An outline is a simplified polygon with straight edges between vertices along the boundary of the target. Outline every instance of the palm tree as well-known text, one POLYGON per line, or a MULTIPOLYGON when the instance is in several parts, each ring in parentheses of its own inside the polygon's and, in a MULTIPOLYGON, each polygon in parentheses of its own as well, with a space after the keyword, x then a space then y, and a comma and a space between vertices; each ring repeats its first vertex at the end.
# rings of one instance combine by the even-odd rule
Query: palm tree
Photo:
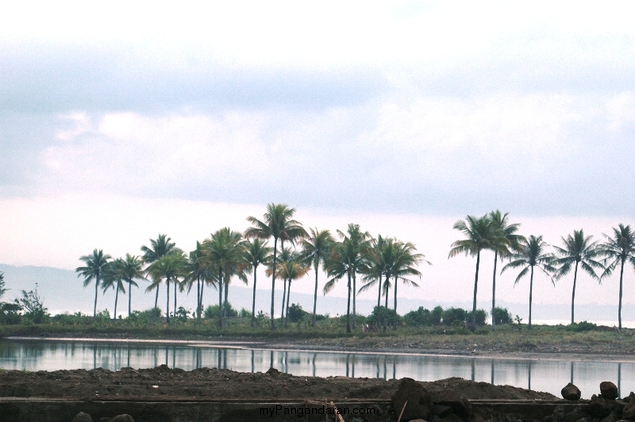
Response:
POLYGON ((170 281, 175 280, 175 291, 177 287, 178 279, 187 275, 187 258, 182 250, 174 247, 170 252, 164 255, 154 262, 145 270, 152 276, 153 284, 145 290, 148 291, 154 284, 158 290, 158 285, 162 279, 165 279, 166 287, 166 321, 169 325, 170 321, 169 303, 170 295, 170 281))
POLYGON ((601 281, 594 269, 605 269, 603 265, 594 259, 602 255, 602 249, 597 242, 591 242, 592 236, 584 236, 583 228, 580 231, 574 230, 573 236, 568 234, 567 238, 562 237, 564 248, 554 246, 557 253, 561 257, 554 260, 554 264, 561 266, 557 269, 556 276, 556 280, 570 272, 573 265, 574 267, 574 276, 572 292, 571 317, 571 324, 575 323, 574 316, 574 307, 578 268, 579 266, 589 275, 600 282, 601 281))
POLYGON ((520 223, 508 224, 508 213, 503 214, 498 210, 490 212, 489 216, 496 234, 493 241, 494 261, 492 292, 492 328, 495 328, 495 320, 494 316, 495 312, 496 282, 497 268, 497 262, 499 258, 505 258, 510 256, 513 250, 517 249, 518 245, 524 238, 523 236, 516 234, 520 226, 520 223))
MULTIPOLYGON (((368 251, 368 258, 367 265, 361 270, 364 275, 362 279, 365 283, 358 291, 358 294, 371 288, 377 283, 378 287, 377 308, 379 309, 381 305, 381 300, 382 290, 386 295, 387 302, 387 292, 386 287, 390 282, 382 284, 382 279, 389 270, 388 262, 390 258, 394 239, 386 238, 380 235, 375 239, 373 239, 371 247, 368 251)), ((381 320, 379 320, 379 325, 383 325, 381 320)), ((381 319, 381 312, 379 316, 381 319)))
MULTIPOLYGON (((159 234, 157 240, 150 239, 151 247, 142 246, 140 250, 144 253, 142 258, 144 263, 151 264, 172 251, 176 246, 174 242, 171 242, 171 238, 164 234, 159 234)), ((153 282, 149 288, 146 291, 156 288, 155 301, 155 311, 158 306, 159 284, 153 282)))
POLYGON ((116 320, 118 300, 119 291, 125 294, 125 288, 123 283, 124 279, 123 271, 125 262, 122 258, 118 258, 112 261, 111 261, 104 267, 102 284, 103 294, 110 288, 114 288, 115 292, 115 298, 113 316, 113 320, 116 320))
MULTIPOLYGON (((542 236, 536 237, 532 235, 527 239, 521 240, 515 251, 510 257, 511 261, 501 269, 501 274, 508 269, 524 267, 518 275, 514 283, 515 286, 529 271, 530 273, 529 304, 529 319, 528 328, 532 330, 532 314, 533 286, 534 268, 537 268, 544 272, 550 279, 553 285, 556 286, 552 275, 556 270, 552 263, 554 259, 554 254, 544 252, 547 245, 543 240, 542 236)), ((493 311, 492 316, 492 321, 496 317, 493 311)))
POLYGON ((310 229, 310 235, 301 241, 302 249, 302 257, 312 264, 315 274, 314 297, 313 304, 312 327, 315 327, 316 323, 316 311, 318 287, 318 278, 320 265, 325 266, 326 259, 334 241, 328 229, 320 231, 316 228, 314 229, 310 229))
POLYGON ((0 272, 0 299, 8 289, 5 288, 4 276, 4 272, 0 272))
POLYGON ((84 262, 86 266, 78 267, 74 270, 78 273, 78 277, 84 277, 84 288, 93 280, 95 280, 95 289, 94 310, 93 317, 96 318, 96 313, 98 290, 103 273, 104 268, 107 264, 111 256, 103 253, 103 250, 94 249, 93 254, 80 257, 80 260, 84 262))
POLYGON ((273 237, 274 241, 273 249, 272 276, 271 311, 271 329, 275 330, 274 312, 275 298, 275 286, 277 259, 278 240, 292 240, 307 235, 299 222, 292 219, 295 209, 289 207, 285 204, 276 204, 270 203, 267 207, 267 211, 264 215, 262 221, 251 216, 246 219, 251 223, 252 227, 247 228, 245 232, 245 237, 250 238, 258 238, 266 240, 273 237))
POLYGON ((258 265, 266 265, 270 262, 271 256, 271 248, 267 246, 267 242, 257 238, 252 241, 247 241, 245 251, 244 258, 249 265, 249 269, 253 272, 253 278, 252 311, 251 327, 255 327, 255 320, 256 316, 255 312, 256 294, 257 272, 258 265))
POLYGON ((348 254, 347 258, 351 266, 352 286, 351 284, 352 294, 353 318, 353 328, 356 328, 356 296, 357 292, 356 285, 356 276, 368 265, 369 255, 369 251, 371 248, 371 236, 369 232, 362 232, 359 225, 352 223, 348 225, 346 234, 338 229, 337 231, 343 242, 347 244, 348 254))
POLYGON ((284 324, 287 325, 288 317, 288 312, 290 300, 291 285, 292 281, 299 279, 306 275, 310 269, 310 266, 305 264, 299 254, 292 253, 288 258, 278 264, 278 272, 281 277, 288 281, 288 292, 286 296, 286 304, 284 304, 284 324))
POLYGON ((395 244, 395 254, 390 271, 394 278, 394 310, 395 312, 393 324, 393 329, 397 329, 397 289, 398 281, 400 280, 405 284, 411 285, 415 287, 419 287, 418 284, 408 278, 410 276, 416 276, 421 278, 421 273, 414 267, 420 263, 426 263, 431 265, 429 261, 425 260, 425 256, 422 254, 416 253, 416 248, 412 243, 408 242, 404 243, 398 240, 395 244))
POLYGON ((483 249, 492 249, 496 234, 490 218, 486 215, 479 218, 468 215, 466 221, 460 220, 454 224, 453 228, 460 231, 465 235, 466 239, 458 240, 451 245, 451 249, 449 253, 449 258, 456 256, 462 253, 467 255, 476 256, 476 264, 473 299, 472 324, 471 330, 474 330, 476 326, 476 315, 477 297, 478 279, 480 260, 480 254, 483 249))
POLYGON ((226 227, 215 232, 211 237, 203 242, 204 256, 208 266, 216 269, 217 273, 216 279, 219 295, 219 328, 223 328, 223 283, 226 290, 229 277, 236 272, 237 266, 244 262, 244 245, 241 234, 233 231, 230 228, 226 227))
POLYGON ((197 286, 197 302, 196 315, 197 319, 201 319, 204 288, 206 283, 210 283, 212 278, 208 267, 204 264, 203 257, 204 256, 202 243, 196 241, 196 249, 189 254, 188 265, 188 273, 187 282, 188 294, 191 288, 195 279, 196 280, 197 286))
POLYGON ((623 285, 623 278, 624 266, 627 261, 635 268, 635 237, 629 225, 618 224, 618 228, 613 228, 614 233, 612 238, 605 234, 607 241, 600 246, 602 255, 606 257, 604 263, 610 262, 607 266, 601 278, 611 274, 619 263, 620 267, 619 294, 618 317, 619 330, 622 328, 622 307, 623 285))
POLYGON ((122 272, 123 280, 128 283, 128 318, 131 314, 131 300, 132 286, 138 287, 138 285, 133 279, 143 279, 144 273, 142 269, 142 262, 140 258, 135 255, 131 255, 127 253, 125 259, 123 259, 123 264, 122 272))
POLYGON ((327 273, 330 278, 325 285, 323 289, 323 293, 326 294, 334 288, 336 282, 345 276, 347 276, 347 312, 346 317, 347 333, 351 333, 350 314, 351 301, 352 275, 353 268, 350 261, 352 257, 350 244, 342 242, 335 242, 327 259, 325 268, 327 273))

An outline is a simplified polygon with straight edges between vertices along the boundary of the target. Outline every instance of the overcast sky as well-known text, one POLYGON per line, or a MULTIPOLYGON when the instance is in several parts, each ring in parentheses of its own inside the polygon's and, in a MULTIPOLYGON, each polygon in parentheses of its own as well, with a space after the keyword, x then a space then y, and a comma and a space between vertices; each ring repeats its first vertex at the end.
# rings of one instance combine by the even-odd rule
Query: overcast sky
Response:
MULTIPOLYGON (((337 229, 358 221, 366 231, 413 242, 434 264, 423 269, 422 288, 406 294, 444 298, 448 291, 470 299, 474 259, 461 257, 446 259, 451 242, 461 237, 451 226, 457 219, 501 209, 523 225, 523 234, 543 234, 548 242, 558 244, 561 237, 583 227, 598 240, 619 223, 629 224, 635 209, 635 29, 635 3, 535 2, 218 2, 202 7, 200 2, 165 4, 114 2, 95 4, 88 2, 14 2, 0 14, 0 198, 0 262, 17 265, 46 265, 74 269, 78 257, 98 247, 115 256, 133 252, 159 233, 167 233, 186 250, 224 225, 244 231, 246 215, 261 216, 269 202, 290 204, 307 227, 337 229)), ((584 279, 578 301, 616 303, 617 282, 607 280, 601 288, 584 279)), ((535 300, 568 302, 571 281, 563 280, 555 290, 544 279, 535 300)), ((527 293, 522 286, 512 289, 512 274, 503 276, 500 295, 507 300, 523 302, 527 293)), ((480 288, 484 307, 491 296, 491 285, 484 281, 480 288)), ((630 271, 625 298, 635 295, 630 271)), ((483 281, 492 276, 484 267, 483 281)))

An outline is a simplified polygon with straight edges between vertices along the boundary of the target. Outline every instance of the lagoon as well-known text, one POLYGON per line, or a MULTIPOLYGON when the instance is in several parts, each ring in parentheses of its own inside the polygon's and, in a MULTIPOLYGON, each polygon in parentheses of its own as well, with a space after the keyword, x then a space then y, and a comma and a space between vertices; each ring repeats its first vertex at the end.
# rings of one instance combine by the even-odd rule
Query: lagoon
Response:
POLYGON ((619 387, 621 396, 625 396, 635 389, 635 362, 623 362, 592 360, 553 359, 549 358, 531 359, 410 354, 266 349, 254 344, 184 341, 150 341, 34 339, 2 339, 0 343, 0 368, 7 370, 48 371, 67 369, 87 369, 102 368, 114 371, 123 367, 150 368, 161 365, 188 370, 204 367, 227 369, 243 372, 264 372, 273 367, 282 372, 300 376, 346 376, 390 379, 408 377, 422 381, 432 381, 452 377, 457 377, 500 385, 508 385, 548 392, 560 397, 560 389, 571 380, 581 389, 584 399, 599 393, 599 382, 607 380, 612 381, 619 387))

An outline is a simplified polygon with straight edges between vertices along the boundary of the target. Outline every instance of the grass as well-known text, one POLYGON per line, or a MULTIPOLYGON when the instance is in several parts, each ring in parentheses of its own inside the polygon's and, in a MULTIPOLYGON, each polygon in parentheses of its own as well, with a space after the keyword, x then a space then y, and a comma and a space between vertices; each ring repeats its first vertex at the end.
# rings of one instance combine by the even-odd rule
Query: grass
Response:
POLYGON ((251 328, 251 318, 229 318, 224 329, 218 329, 216 320, 204 319, 199 321, 194 319, 183 320, 173 319, 172 324, 166 324, 164 320, 117 320, 68 315, 50 319, 42 324, 0 325, 0 336, 46 336, 115 338, 211 340, 226 339, 280 342, 310 347, 326 347, 338 349, 416 351, 441 351, 451 353, 562 353, 635 354, 635 330, 624 329, 619 331, 582 323, 571 326, 547 326, 535 325, 531 331, 526 326, 514 325, 497 326, 493 331, 490 326, 480 327, 473 333, 461 326, 436 326, 416 327, 400 326, 396 331, 389 327, 386 331, 363 332, 360 323, 352 334, 347 334, 345 325, 341 318, 325 318, 314 328, 306 321, 291 323, 286 327, 279 321, 275 331, 269 330, 269 320, 261 319, 257 327, 251 328))

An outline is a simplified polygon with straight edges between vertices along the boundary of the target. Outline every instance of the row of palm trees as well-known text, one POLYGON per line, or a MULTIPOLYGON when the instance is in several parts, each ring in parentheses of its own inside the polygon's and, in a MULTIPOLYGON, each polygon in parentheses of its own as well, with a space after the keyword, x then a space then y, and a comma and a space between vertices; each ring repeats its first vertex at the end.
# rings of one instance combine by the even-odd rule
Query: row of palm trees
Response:
MULTIPOLYGON (((389 292, 393 290, 393 304, 396 316, 398 282, 419 286, 410 278, 422 276, 417 267, 420 263, 427 262, 412 243, 380 236, 376 239, 355 224, 349 224, 346 231, 337 231, 338 240, 327 230, 310 229, 308 233, 299 222, 292 218, 296 210, 284 204, 269 204, 263 218, 247 217, 251 226, 241 233, 225 228, 218 230, 202 242, 197 242, 196 249, 187 255, 164 234, 141 248, 143 255, 139 257, 127 254, 125 258, 113 259, 96 248, 92 254, 79 258, 86 265, 76 268, 77 275, 84 278, 84 286, 95 282, 94 317, 97 313, 97 298, 100 285, 104 291, 115 288, 115 304, 114 315, 116 319, 118 294, 128 292, 128 313, 131 313, 131 287, 138 286, 135 280, 149 279, 150 283, 145 292, 155 291, 155 310, 158 306, 160 285, 166 285, 166 319, 170 323, 170 284, 173 285, 173 312, 177 311, 177 290, 189 292, 196 285, 197 302, 196 317, 201 317, 205 287, 212 286, 218 291, 218 325, 222 328, 226 314, 228 291, 232 279, 238 278, 247 284, 249 274, 253 272, 252 327, 255 323, 255 307, 258 266, 266 266, 266 274, 271 277, 271 297, 270 318, 271 330, 275 329, 275 297, 276 277, 283 280, 283 294, 281 315, 284 325, 287 321, 292 282, 303 277, 312 269, 315 273, 312 323, 315 327, 320 268, 330 277, 322 289, 325 295, 343 278, 347 283, 347 333, 356 327, 356 294, 376 286, 378 293, 378 307, 383 294, 387 308, 389 292), (268 242, 273 238, 273 248, 268 242), (363 284, 358 290, 358 280, 363 284)), ((396 329, 396 318, 392 324, 396 329)))
POLYGON ((605 235, 605 242, 593 241, 591 236, 585 236, 583 229, 575 230, 572 235, 562 238, 563 246, 553 246, 555 253, 547 251, 549 245, 539 236, 532 235, 527 238, 517 233, 520 225, 508 223, 508 214, 496 210, 480 217, 469 216, 455 223, 454 228, 462 233, 466 238, 454 242, 449 253, 450 258, 463 253, 476 257, 472 319, 472 326, 475 327, 478 282, 481 251, 490 250, 494 252, 494 265, 492 295, 492 316, 495 305, 497 264, 500 259, 510 260, 502 269, 501 273, 509 269, 521 269, 515 280, 515 284, 528 274, 530 275, 529 301, 529 329, 532 325, 533 280, 535 268, 542 271, 555 286, 555 281, 567 275, 573 270, 573 282, 571 302, 571 323, 575 323, 575 297, 579 268, 600 283, 604 277, 611 275, 618 266, 620 270, 619 288, 618 325, 622 329, 622 311, 624 266, 627 262, 635 269, 635 236, 629 225, 619 224, 617 228, 613 228, 613 236, 605 235))

